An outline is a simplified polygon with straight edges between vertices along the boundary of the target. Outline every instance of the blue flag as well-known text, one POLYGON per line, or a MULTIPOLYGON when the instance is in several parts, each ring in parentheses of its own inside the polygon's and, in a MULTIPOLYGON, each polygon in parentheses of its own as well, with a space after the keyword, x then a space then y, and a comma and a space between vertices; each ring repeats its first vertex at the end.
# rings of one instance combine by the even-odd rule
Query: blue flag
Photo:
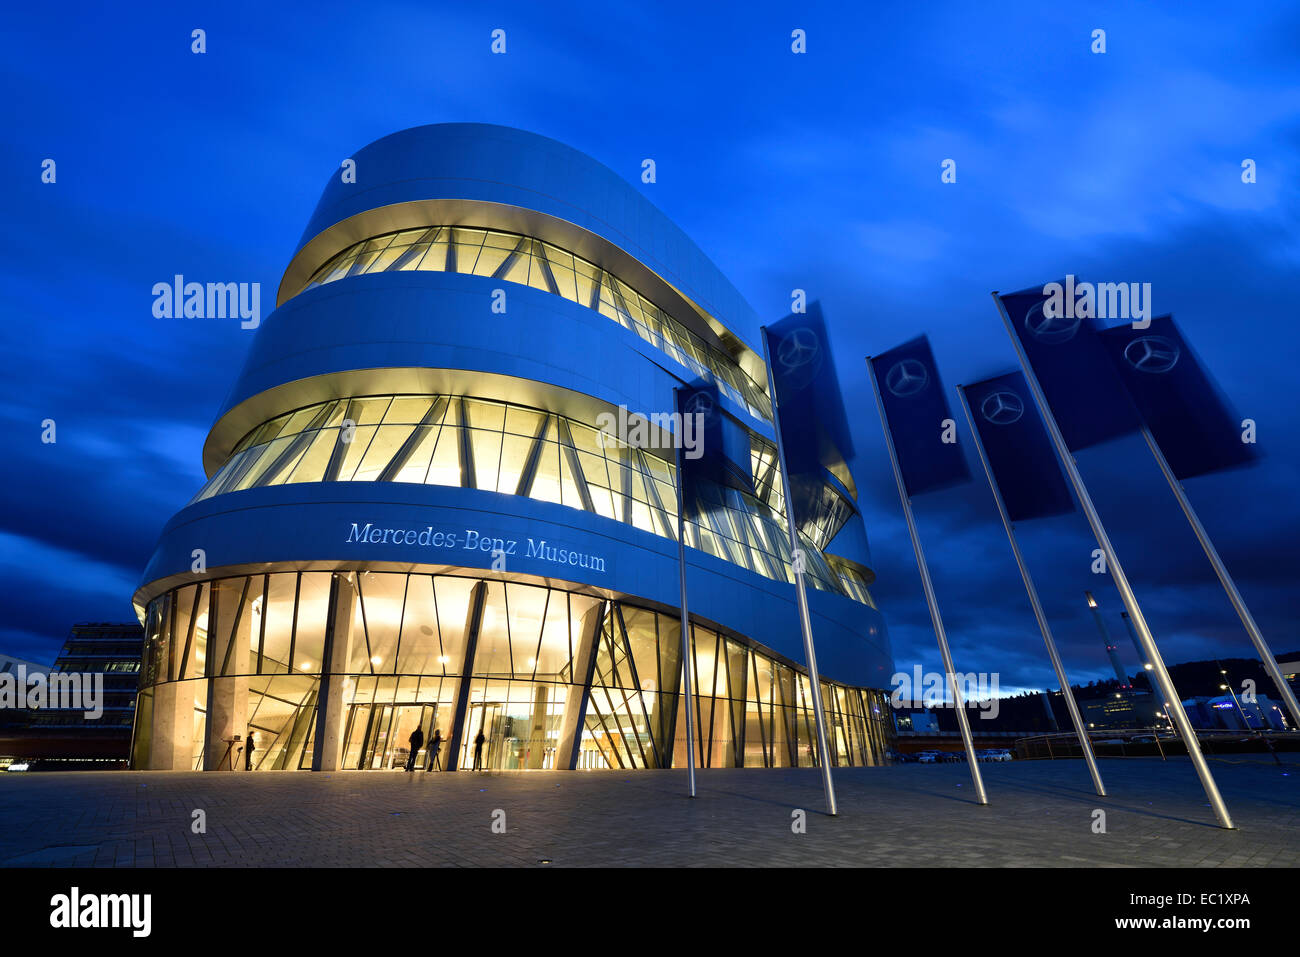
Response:
POLYGON ((769 361, 769 377, 779 412, 776 426, 780 433, 790 481, 796 525, 814 519, 825 483, 825 470, 847 479, 847 460, 854 454, 843 401, 820 304, 811 302, 806 313, 794 313, 762 330, 769 361))
POLYGON ((1034 404, 1022 371, 1015 371, 967 386, 965 392, 977 433, 1011 521, 1063 514, 1074 510, 1073 501, 1061 471, 1050 437, 1034 404))
POLYGON ((1182 479, 1253 462, 1259 457, 1255 446, 1242 441, 1241 421, 1179 331, 1171 316, 1154 317, 1146 329, 1135 329, 1129 324, 1105 330, 1101 335, 1119 375, 1177 478, 1182 479))
POLYGON ((1067 280, 1000 296, 1013 331, 1022 346, 1068 448, 1077 451, 1137 430, 1139 426, 1138 416, 1101 342, 1090 285, 1078 284, 1072 275, 1067 280), (1088 289, 1086 298, 1076 290, 1088 289))
MULTIPOLYGON (((945 422, 952 419, 928 339, 923 335, 871 359, 885 413, 885 426, 892 436, 904 483, 909 497, 969 480, 970 474, 963 454, 955 441, 945 442, 945 422)), ((950 433, 955 440, 955 429, 950 433)))
POLYGON ((716 495, 700 494, 704 483, 733 487, 753 494, 752 466, 748 433, 722 410, 717 383, 700 380, 675 389, 678 417, 678 440, 683 443, 680 457, 683 498, 688 513, 698 510, 700 503, 715 500, 716 495))

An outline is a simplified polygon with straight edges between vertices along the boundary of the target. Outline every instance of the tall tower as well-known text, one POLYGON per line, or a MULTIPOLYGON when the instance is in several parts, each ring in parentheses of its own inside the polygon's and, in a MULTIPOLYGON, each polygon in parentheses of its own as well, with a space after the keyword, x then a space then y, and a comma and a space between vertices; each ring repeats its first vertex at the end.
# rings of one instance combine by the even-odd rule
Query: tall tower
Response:
MULTIPOLYGON (((147 635, 132 760, 135 768, 374 769, 402 766, 412 730, 442 733, 445 768, 669 767, 684 764, 673 441, 660 415, 673 412, 673 388, 703 378, 717 382, 724 412, 749 436, 754 494, 706 485, 703 518, 686 526, 701 763, 710 766, 808 766, 816 756, 763 359, 749 345, 761 318, 692 241, 633 186, 589 157, 545 137, 493 125, 447 124, 396 132, 354 153, 347 169, 334 171, 282 277, 275 310, 263 321, 203 447, 207 484, 165 527, 134 601, 147 635), (633 440, 619 423, 650 421, 633 440)), ((874 576, 851 473, 825 473, 818 515, 800 530, 835 762, 877 763, 891 734, 883 692, 894 669, 884 625, 868 591, 874 576)))
POLYGON ((1132 687, 1118 656, 1118 647, 1113 640, 1102 616, 1097 602, 1089 590, 1084 592, 1085 596, 1099 631, 1103 638, 1108 656, 1121 690, 1126 690, 1132 687))

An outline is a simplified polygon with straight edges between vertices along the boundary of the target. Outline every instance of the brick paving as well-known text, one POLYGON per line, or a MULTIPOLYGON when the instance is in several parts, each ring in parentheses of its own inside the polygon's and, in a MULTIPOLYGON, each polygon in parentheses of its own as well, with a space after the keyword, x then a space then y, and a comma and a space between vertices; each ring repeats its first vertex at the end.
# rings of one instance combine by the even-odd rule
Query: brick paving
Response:
POLYGON ((1187 760, 1113 759, 1100 762, 1111 797, 1096 798, 1080 761, 982 764, 991 806, 975 806, 965 764, 837 770, 840 817, 824 816, 820 774, 814 770, 715 770, 698 772, 699 798, 685 798, 685 771, 514 772, 409 775, 401 772, 260 773, 117 772, 0 774, 0 865, 9 867, 450 866, 731 866, 1107 866, 1292 867, 1300 863, 1300 765, 1279 769, 1270 763, 1213 761, 1212 767, 1239 830, 1218 829, 1187 760), (792 833, 792 809, 806 809, 807 833, 792 833), (1107 834, 1092 833, 1093 809, 1106 810, 1107 834), (206 812, 206 834, 191 832, 194 810, 206 812), (496 809, 505 811, 505 834, 491 830, 496 809))

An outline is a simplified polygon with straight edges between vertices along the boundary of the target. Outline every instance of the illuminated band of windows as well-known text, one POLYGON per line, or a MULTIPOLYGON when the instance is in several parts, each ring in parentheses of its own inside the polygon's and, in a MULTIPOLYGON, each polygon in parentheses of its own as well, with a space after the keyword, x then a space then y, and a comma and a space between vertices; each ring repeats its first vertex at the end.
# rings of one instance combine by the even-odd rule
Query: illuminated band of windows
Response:
POLYGON ((616 277, 592 263, 548 242, 513 233, 453 226, 432 226, 389 233, 358 242, 335 255, 315 272, 304 289, 358 275, 394 271, 433 271, 472 274, 525 285, 555 294, 595 310, 631 330, 699 376, 716 380, 721 390, 757 417, 770 422, 772 410, 766 393, 726 353, 710 345, 680 322, 616 277))
MULTIPOLYGON (((233 734, 252 740, 252 770, 310 769, 326 658, 331 655, 343 690, 327 719, 337 731, 345 769, 393 769, 406 763, 409 733, 418 725, 428 741, 439 730, 444 742, 440 767, 473 768, 474 738, 484 732, 483 769, 660 768, 685 766, 686 757, 678 617, 628 603, 556 588, 446 574, 320 571, 259 574, 191 583, 159 596, 148 604, 140 700, 133 742, 133 766, 177 769, 246 767, 231 751, 233 734), (327 622, 337 623, 327 653, 327 622)), ((692 629, 698 755, 703 767, 808 767, 818 763, 808 676, 745 641, 696 624, 692 629)), ((885 692, 823 682, 831 760, 837 767, 881 764, 890 731, 885 692)), ((416 767, 430 760, 422 750, 416 767)))
MULTIPOLYGON (((402 482, 472 488, 522 496, 591 512, 676 540, 675 466, 648 451, 616 443, 608 434, 571 418, 501 401, 446 395, 397 395, 331 400, 281 415, 248 433, 193 501, 245 489, 302 482, 367 481, 402 482)), ((701 501, 687 525, 687 545, 771 579, 793 582, 775 448, 751 432, 751 461, 756 495, 700 482, 701 501)), ((828 561, 817 542, 804 537, 805 575, 818 589, 835 592, 875 607, 860 571, 843 560, 828 561)))

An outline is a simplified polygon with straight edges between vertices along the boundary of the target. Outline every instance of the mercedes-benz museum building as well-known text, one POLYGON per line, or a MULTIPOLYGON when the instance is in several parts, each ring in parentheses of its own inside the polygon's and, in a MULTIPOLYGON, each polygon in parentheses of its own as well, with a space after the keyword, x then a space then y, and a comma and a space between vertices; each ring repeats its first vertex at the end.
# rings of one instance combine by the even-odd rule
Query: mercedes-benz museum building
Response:
POLYGON ((704 378, 717 382, 724 412, 749 434, 754 494, 706 483, 685 532, 699 762, 704 768, 879 764, 891 733, 885 692, 894 668, 884 626, 868 591, 874 577, 851 474, 827 472, 817 513, 800 529, 831 753, 819 756, 797 610, 764 362, 748 342, 761 319, 694 243, 626 181, 589 157, 548 138, 493 125, 449 124, 406 129, 365 147, 331 177, 202 450, 207 483, 165 527, 134 599, 146 636, 131 762, 139 769, 385 769, 403 766, 412 729, 442 733, 442 767, 469 769, 479 733, 485 769, 669 768, 687 763, 679 613, 676 481, 672 438, 660 432, 676 386, 704 378), (651 420, 650 442, 625 443, 602 422, 651 420))

